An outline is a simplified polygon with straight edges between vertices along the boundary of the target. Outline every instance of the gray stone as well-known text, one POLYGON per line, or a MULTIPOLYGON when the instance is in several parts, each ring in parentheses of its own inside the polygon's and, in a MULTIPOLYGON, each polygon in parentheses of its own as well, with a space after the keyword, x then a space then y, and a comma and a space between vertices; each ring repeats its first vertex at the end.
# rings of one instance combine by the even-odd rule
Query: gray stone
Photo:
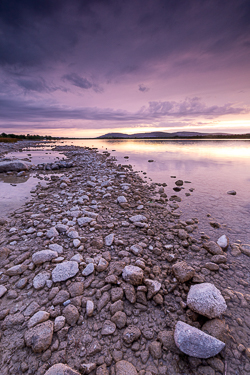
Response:
POLYGON ((145 279, 144 282, 147 287, 148 291, 147 295, 147 299, 151 299, 154 295, 158 293, 161 287, 161 283, 156 280, 149 279, 145 279))
POLYGON ((49 280, 51 275, 50 272, 44 271, 42 271, 34 277, 33 282, 33 287, 38 290, 43 288, 45 286, 46 282, 46 280, 49 280))
POLYGON ((68 280, 68 279, 73 277, 79 272, 78 263, 74 261, 66 261, 62 263, 57 265, 52 272, 52 278, 53 282, 58 282, 68 280))
POLYGON ((144 277, 143 270, 140 268, 136 266, 128 265, 127 267, 126 265, 122 273, 122 275, 123 279, 133 285, 138 285, 142 284, 143 278, 144 277))
POLYGON ((38 353, 40 353, 48 349, 51 344, 53 335, 53 322, 49 320, 34 327, 29 329, 26 331, 24 336, 26 345, 32 348, 33 352, 38 353))
POLYGON ((63 224, 58 224, 55 226, 56 230, 60 233, 63 233, 67 231, 68 230, 68 226, 63 224))
POLYGON ((53 259, 58 257, 58 253, 56 251, 48 250, 42 250, 37 252, 32 255, 32 260, 35 265, 38 265, 52 260, 53 259))
POLYGON ((1 161, 0 164, 0 173, 4 172, 13 171, 25 171, 30 169, 33 165, 32 163, 26 162, 19 160, 14 160, 10 161, 1 161))
POLYGON ((65 324, 66 320, 67 319, 63 316, 59 316, 55 318, 54 325, 54 331, 56 332, 63 328, 65 324))
POLYGON ((86 313, 88 317, 92 316, 94 311, 94 304, 92 300, 87 300, 86 305, 86 313))
POLYGON ((107 268, 109 264, 104 258, 100 258, 100 259, 97 266, 96 267, 97 272, 101 272, 107 269, 107 268))
POLYGON ((222 235, 217 241, 217 244, 224 250, 226 250, 229 244, 229 240, 227 236, 226 235, 222 235))
POLYGON ((77 263, 81 263, 83 260, 83 258, 81 254, 76 254, 69 260, 72 261, 76 261, 77 263))
POLYGON ((49 249, 58 253, 58 254, 62 254, 63 252, 63 247, 61 245, 54 243, 49 245, 49 249))
POLYGON ((84 276, 87 276, 93 273, 94 271, 94 265, 93 263, 89 263, 84 269, 82 272, 83 277, 84 276))
POLYGON ((0 286, 0 298, 7 292, 7 288, 5 286, 1 285, 0 286))
POLYGON ((14 266, 10 268, 5 272, 6 274, 6 275, 10 276, 14 276, 19 275, 26 271, 27 269, 27 265, 21 264, 14 266))
POLYGON ((33 327, 38 324, 48 320, 50 316, 50 313, 43 311, 39 311, 33 315, 28 322, 28 329, 33 327))
POLYGON ((55 227, 50 228, 47 232, 46 235, 46 236, 50 239, 54 237, 57 237, 59 234, 55 227))
POLYGON ((110 234, 104 238, 105 244, 107 246, 111 246, 114 240, 114 234, 112 233, 110 234))
POLYGON ((111 335, 115 332, 116 328, 116 324, 109 320, 105 320, 107 321, 104 321, 102 329, 101 334, 105 336, 110 335, 111 335))
POLYGON ((77 221, 79 226, 82 227, 86 226, 94 220, 93 218, 87 217, 80 217, 82 218, 78 218, 77 221))
POLYGON ((134 244, 136 245, 132 245, 130 248, 130 251, 135 255, 137 255, 142 254, 143 250, 143 248, 138 244, 134 244))
POLYGON ((119 361, 118 361, 115 366, 116 366, 116 375, 138 375, 138 373, 136 369, 130 362, 123 360, 119 361))
POLYGON ((32 301, 27 307, 24 311, 23 313, 24 317, 33 315, 39 310, 40 306, 36 301, 32 301))
POLYGON ((213 284, 209 283, 204 283, 200 284, 194 285, 190 288, 187 298, 187 305, 194 311, 211 319, 218 317, 226 311, 227 307, 226 303, 221 293, 213 284))
POLYGON ((218 354, 225 346, 223 342, 205 333, 200 330, 185 323, 180 321, 178 321, 175 328, 174 338, 177 346, 181 351, 190 356, 200 358, 204 358, 204 359, 212 357, 218 354))
POLYGON ((122 204, 123 203, 127 203, 127 199, 123 196, 118 196, 117 201, 117 203, 122 204))
POLYGON ((64 364, 60 363, 58 363, 56 364, 49 368, 50 369, 46 371, 45 375, 79 375, 81 374, 77 371, 64 364))
POLYGON ((141 215, 137 215, 130 217, 129 220, 134 223, 137 222, 142 222, 147 221, 147 218, 145 216, 141 215))

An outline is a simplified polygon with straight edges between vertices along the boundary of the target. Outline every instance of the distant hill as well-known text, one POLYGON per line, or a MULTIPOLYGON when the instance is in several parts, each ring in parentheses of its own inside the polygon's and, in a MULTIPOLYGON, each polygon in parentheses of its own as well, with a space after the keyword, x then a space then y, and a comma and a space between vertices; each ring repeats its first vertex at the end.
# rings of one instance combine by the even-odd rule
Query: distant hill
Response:
POLYGON ((139 133, 128 135, 129 134, 119 133, 108 133, 104 135, 98 137, 96 138, 103 139, 135 139, 156 138, 192 138, 215 137, 219 136, 220 137, 224 137, 231 136, 230 134, 224 133, 213 133, 213 134, 197 132, 190 132, 185 131, 181 132, 175 132, 171 133, 163 132, 157 132, 139 133))

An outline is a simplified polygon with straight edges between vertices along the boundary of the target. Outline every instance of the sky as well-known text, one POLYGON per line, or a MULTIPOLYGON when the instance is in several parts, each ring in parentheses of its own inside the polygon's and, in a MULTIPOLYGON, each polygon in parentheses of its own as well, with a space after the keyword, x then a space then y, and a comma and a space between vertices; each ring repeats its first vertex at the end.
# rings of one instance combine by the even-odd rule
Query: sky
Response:
POLYGON ((209 133, 250 133, 250 0, 69 0, 0 0, 0 132, 75 137, 94 137, 111 132, 134 133, 154 131, 193 131, 209 133))

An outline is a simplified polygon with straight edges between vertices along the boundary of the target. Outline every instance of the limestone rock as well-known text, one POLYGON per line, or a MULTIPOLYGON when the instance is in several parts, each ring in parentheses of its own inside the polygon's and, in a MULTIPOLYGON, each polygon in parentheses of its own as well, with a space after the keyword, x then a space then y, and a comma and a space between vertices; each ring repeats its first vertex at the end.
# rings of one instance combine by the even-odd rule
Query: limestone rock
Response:
POLYGON ((82 218, 78 218, 77 220, 79 227, 83 227, 88 225, 88 224, 94 220, 93 218, 87 217, 80 217, 82 218))
POLYGON ((100 259, 97 266, 96 267, 97 272, 101 272, 105 270, 106 270, 109 265, 109 264, 104 258, 100 258, 100 259))
POLYGON ((32 166, 33 164, 30 163, 25 161, 26 162, 19 160, 13 160, 9 161, 1 161, 0 164, 0 173, 4 172, 13 171, 24 171, 29 170, 32 166))
POLYGON ((110 335, 111 335, 115 332, 116 328, 116 327, 115 323, 111 322, 113 321, 107 320, 105 321, 104 321, 102 329, 101 334, 105 336, 110 335))
POLYGON ((139 244, 134 244, 136 245, 132 245, 130 248, 130 250, 134 255, 138 255, 142 254, 143 250, 143 249, 139 244))
POLYGON ((42 271, 34 277, 33 282, 33 287, 38 290, 43 288, 45 286, 46 282, 46 280, 49 280, 51 275, 50 272, 46 271, 42 271))
POLYGON ((123 203, 127 203, 127 199, 123 196, 118 196, 117 201, 117 203, 122 204, 123 203))
POLYGON ((143 270, 140 268, 136 266, 128 265, 127 267, 126 265, 122 273, 122 275, 123 279, 133 285, 138 285, 142 284, 143 278, 144 277, 143 270))
POLYGON ((35 265, 38 265, 52 260, 53 259, 58 257, 58 253, 56 251, 48 250, 42 250, 37 252, 32 255, 32 260, 35 265))
POLYGON ((209 283, 204 283, 191 286, 190 290, 187 297, 187 305, 194 311, 211 319, 218 317, 225 312, 227 306, 225 301, 221 293, 213 284, 209 283))
POLYGON ((36 353, 40 353, 48 349, 51 344, 52 340, 53 332, 53 322, 51 321, 47 321, 45 322, 40 324, 35 326, 35 327, 28 329, 25 333, 25 342, 27 346, 32 348, 32 350, 36 353))
POLYGON ((68 280, 68 279, 73 277, 78 273, 79 269, 78 267, 78 263, 74 261, 66 261, 62 263, 57 265, 53 270, 52 273, 52 278, 53 282, 58 282, 68 280))
POLYGON ((56 332, 60 330, 64 327, 66 319, 64 316, 57 316, 54 322, 54 331, 56 332))
POLYGON ((183 322, 178 321, 175 328, 174 338, 177 346, 181 351, 190 356, 200 358, 204 358, 204 359, 212 357, 218 354, 225 346, 223 342, 207 334, 202 331, 183 322))
POLYGON ((1 285, 0 286, 0 298, 7 292, 7 288, 5 286, 1 285))
POLYGON ((61 245, 54 243, 49 245, 49 249, 58 253, 59 254, 63 254, 63 247, 61 245))
POLYGON ((50 239, 54 237, 57 237, 59 234, 55 227, 50 228, 47 232, 46 235, 46 236, 50 239))
POLYGON ((154 295, 158 293, 161 287, 161 283, 156 280, 149 279, 145 279, 144 282, 147 287, 148 291, 147 295, 147 299, 151 299, 154 295))
POLYGON ((89 315, 89 317, 93 315, 94 309, 94 305, 93 301, 89 300, 87 300, 86 305, 86 313, 88 317, 89 315))
POLYGON ((43 311, 39 311, 33 315, 28 322, 28 329, 33 327, 38 324, 48 320, 50 316, 51 315, 47 312, 43 311))
POLYGON ((58 364, 53 365, 50 369, 46 371, 45 375, 80 375, 80 373, 66 365, 61 363, 56 363, 58 364))
POLYGON ((130 362, 123 360, 116 362, 116 375, 138 375, 138 373, 136 369, 130 362))
POLYGON ((107 246, 111 246, 114 240, 114 234, 113 233, 109 234, 109 235, 105 237, 104 242, 105 240, 105 245, 107 246))
POLYGON ((195 270, 184 261, 180 262, 175 263, 172 268, 175 276, 181 283, 183 283, 189 280, 194 276, 195 272, 195 270))
POLYGON ((94 265, 93 263, 89 263, 84 269, 82 272, 83 277, 84 276, 88 276, 92 273, 94 272, 94 265))
POLYGON ((224 253, 222 249, 219 245, 212 241, 206 243, 204 243, 203 246, 207 251, 214 255, 224 255, 224 253))
POLYGON ((6 275, 10 276, 14 276, 19 275, 26 271, 27 269, 27 265, 21 264, 14 266, 10 268, 5 272, 6 274, 6 275))
POLYGON ((129 218, 129 220, 133 223, 138 222, 142 222, 147 221, 147 218, 145 216, 141 215, 136 215, 129 218))
POLYGON ((226 235, 222 235, 217 241, 217 244, 224 250, 226 250, 227 249, 229 244, 229 240, 227 236, 226 235))

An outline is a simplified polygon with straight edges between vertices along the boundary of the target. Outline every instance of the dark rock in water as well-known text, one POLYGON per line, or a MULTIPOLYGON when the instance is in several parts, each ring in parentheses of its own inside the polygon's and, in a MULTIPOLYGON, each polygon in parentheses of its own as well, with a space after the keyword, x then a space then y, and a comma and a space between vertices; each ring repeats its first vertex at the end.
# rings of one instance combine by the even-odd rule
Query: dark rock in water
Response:
POLYGON ((154 162, 154 160, 148 160, 148 162, 154 162))
POLYGON ((218 222, 214 221, 210 221, 209 224, 214 228, 220 228, 221 226, 218 222))
POLYGON ((182 186, 183 184, 183 180, 178 180, 174 183, 178 186, 182 186))
POLYGON ((225 343, 207 334, 202 331, 183 322, 178 321, 175 328, 174 338, 177 346, 181 351, 190 356, 198 358, 208 358, 212 357, 216 355, 225 347, 225 343))
POLYGON ((174 187, 173 190, 177 192, 181 191, 181 188, 179 187, 174 187))
POLYGON ((236 191, 235 190, 231 190, 226 192, 228 193, 226 194, 232 195, 236 195, 236 191))
POLYGON ((29 170, 32 166, 32 164, 30 163, 18 160, 13 160, 15 161, 4 161, 0 162, 0 172, 17 171, 29 170))

